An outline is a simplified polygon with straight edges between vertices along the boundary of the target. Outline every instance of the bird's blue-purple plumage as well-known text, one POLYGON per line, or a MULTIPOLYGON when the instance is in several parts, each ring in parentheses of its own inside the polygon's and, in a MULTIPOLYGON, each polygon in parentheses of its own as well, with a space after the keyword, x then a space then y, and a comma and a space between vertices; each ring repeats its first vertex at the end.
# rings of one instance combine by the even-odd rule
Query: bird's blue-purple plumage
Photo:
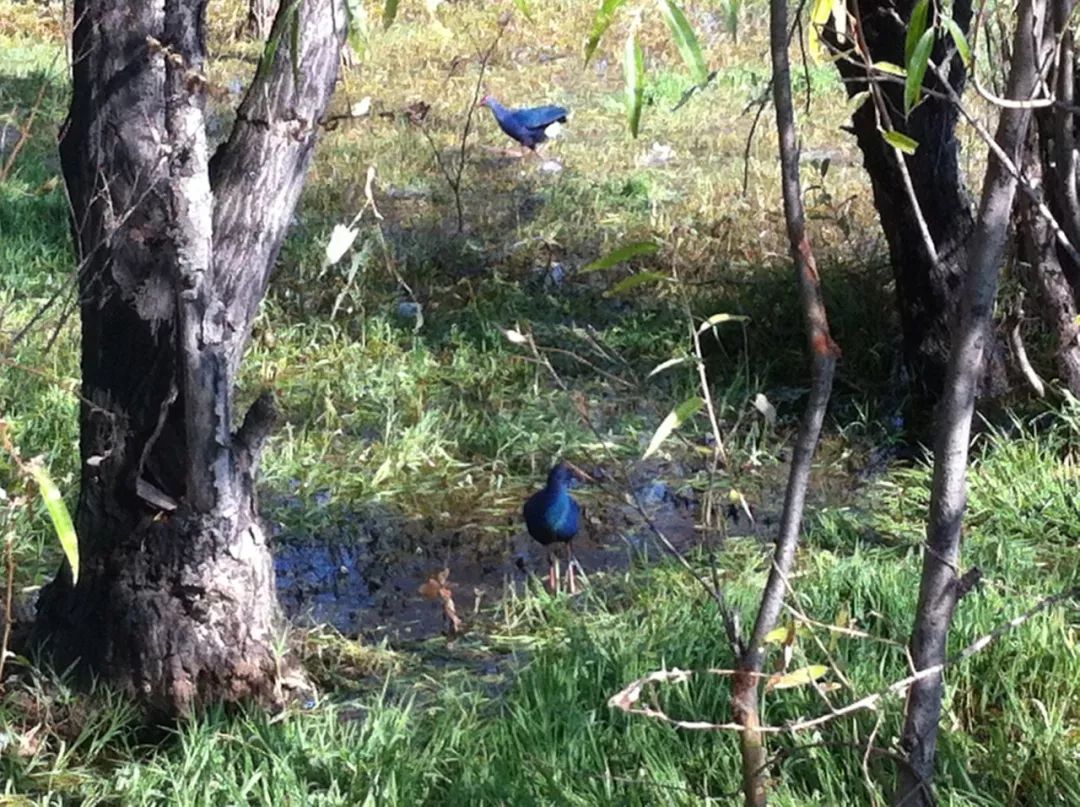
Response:
POLYGON ((578 504, 570 494, 570 482, 572 475, 568 467, 560 463, 550 470, 546 486, 527 500, 523 510, 527 528, 531 536, 541 544, 546 545, 558 542, 569 543, 578 532, 580 511, 578 504))
POLYGON ((505 133, 525 147, 532 149, 547 139, 546 129, 555 123, 565 123, 568 115, 568 109, 552 105, 521 109, 508 109, 489 96, 484 102, 492 111, 500 127, 505 133))

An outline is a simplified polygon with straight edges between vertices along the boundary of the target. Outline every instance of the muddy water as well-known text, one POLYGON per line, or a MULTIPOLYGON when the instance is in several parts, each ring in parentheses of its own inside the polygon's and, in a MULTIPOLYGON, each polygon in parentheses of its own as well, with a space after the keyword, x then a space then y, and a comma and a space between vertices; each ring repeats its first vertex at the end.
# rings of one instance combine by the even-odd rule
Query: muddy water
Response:
MULTIPOLYGON (((278 527, 274 531, 278 596, 287 615, 298 625, 329 624, 348 636, 397 641, 419 640, 444 632, 447 626, 440 602, 425 599, 418 590, 431 575, 446 567, 458 614, 467 626, 476 613, 500 600, 510 589, 521 590, 530 576, 547 574, 548 551, 530 538, 520 522, 508 529, 503 539, 474 540, 459 534, 426 530, 389 512, 369 511, 350 519, 346 513, 342 526, 324 535, 293 535, 278 527)), ((619 501, 589 502, 585 507, 585 524, 573 547, 584 574, 627 567, 633 558, 656 559, 665 553, 632 505, 619 501)), ((698 509, 697 502, 656 478, 635 483, 635 492, 656 525, 680 549, 689 549, 699 540, 695 525, 698 509)))

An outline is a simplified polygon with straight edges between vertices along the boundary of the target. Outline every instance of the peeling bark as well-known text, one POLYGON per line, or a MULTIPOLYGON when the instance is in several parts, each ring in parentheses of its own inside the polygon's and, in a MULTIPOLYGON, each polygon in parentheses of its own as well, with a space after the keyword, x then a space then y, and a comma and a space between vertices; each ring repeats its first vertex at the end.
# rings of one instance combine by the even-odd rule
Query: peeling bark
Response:
POLYGON ((304 179, 322 114, 333 91, 346 20, 340 0, 307 0, 299 6, 298 85, 294 84, 291 47, 284 43, 255 78, 231 136, 210 165, 205 129, 205 1, 130 2, 119 0, 75 0, 72 103, 61 141, 62 166, 72 202, 72 224, 78 255, 86 263, 79 276, 82 333, 81 486, 76 519, 82 568, 77 587, 64 569, 41 594, 35 636, 65 666, 74 662, 125 689, 156 711, 173 714, 213 700, 280 700, 282 675, 288 666, 273 649, 280 629, 270 551, 257 514, 254 479, 260 450, 273 421, 272 397, 260 397, 234 435, 234 384, 239 361, 304 179))

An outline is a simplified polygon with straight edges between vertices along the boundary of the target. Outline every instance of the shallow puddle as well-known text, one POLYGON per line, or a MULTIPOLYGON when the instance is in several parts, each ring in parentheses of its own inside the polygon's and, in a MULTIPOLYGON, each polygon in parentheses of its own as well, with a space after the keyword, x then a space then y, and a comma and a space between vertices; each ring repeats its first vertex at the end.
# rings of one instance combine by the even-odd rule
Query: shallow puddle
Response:
MULTIPOLYGON (((325 535, 297 535, 276 528, 274 546, 278 596, 287 615, 298 625, 329 624, 347 636, 396 641, 420 640, 442 633, 448 628, 440 599, 428 600, 419 591, 427 580, 444 568, 449 569, 449 587, 466 631, 472 616, 514 590, 521 591, 530 576, 547 575, 548 550, 531 539, 520 522, 508 528, 504 539, 470 540, 459 535, 427 531, 394 516, 365 514, 325 535)), ((632 505, 619 501, 587 502, 583 528, 573 546, 583 574, 622 569, 635 557, 646 560, 660 558, 665 552, 632 505)), ((635 484, 637 496, 655 524, 680 550, 690 549, 700 540, 695 525, 698 514, 697 502, 654 477, 635 484)))

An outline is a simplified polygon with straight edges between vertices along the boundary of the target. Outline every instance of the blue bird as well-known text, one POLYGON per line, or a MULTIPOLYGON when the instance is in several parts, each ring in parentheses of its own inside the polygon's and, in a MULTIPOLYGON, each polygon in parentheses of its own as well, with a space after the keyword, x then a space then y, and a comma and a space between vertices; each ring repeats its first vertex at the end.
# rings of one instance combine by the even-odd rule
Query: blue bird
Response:
POLYGON ((530 497, 524 505, 523 514, 529 534, 542 545, 549 547, 548 559, 549 563, 548 584, 553 594, 558 586, 553 544, 563 543, 566 547, 570 593, 575 595, 574 559, 570 543, 579 530, 580 510, 579 505, 570 493, 570 482, 576 476, 584 476, 566 463, 558 463, 550 470, 545 487, 530 497))
POLYGON ((545 141, 557 131, 558 124, 567 123, 568 110, 562 107, 550 105, 531 108, 517 109, 506 108, 490 95, 485 95, 478 104, 488 107, 492 112, 501 129, 514 140, 535 153, 537 145, 545 141))

